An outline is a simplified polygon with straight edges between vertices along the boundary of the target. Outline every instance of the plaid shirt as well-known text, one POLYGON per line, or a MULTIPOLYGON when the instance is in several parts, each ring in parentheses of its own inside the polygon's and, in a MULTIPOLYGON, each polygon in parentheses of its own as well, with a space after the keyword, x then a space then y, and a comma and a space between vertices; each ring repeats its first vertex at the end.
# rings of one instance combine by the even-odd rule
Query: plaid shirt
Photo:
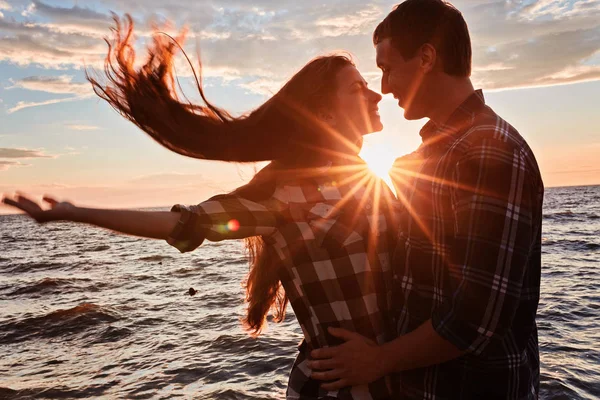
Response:
POLYGON ((392 277, 390 262, 390 245, 395 239, 397 221, 392 221, 394 202, 393 194, 383 182, 370 174, 364 164, 350 167, 325 166, 300 175, 293 173, 291 178, 278 178, 272 190, 262 182, 270 167, 261 171, 250 184, 227 195, 217 196, 196 206, 186 207, 178 205, 172 209, 181 213, 179 223, 167 241, 182 252, 192 250, 201 244, 204 239, 215 241, 260 235, 264 238, 270 262, 280 271, 280 279, 304 334, 304 340, 290 374, 287 399, 314 399, 328 397, 343 399, 386 399, 391 397, 389 376, 368 385, 349 387, 331 393, 321 389, 318 381, 312 380, 306 364, 309 353, 313 349, 339 344, 339 340, 328 334, 327 327, 340 327, 357 332, 381 344, 393 338, 393 326, 389 315, 392 277))
POLYGON ((436 333, 467 353, 456 359, 430 367, 405 371, 394 380, 402 398, 425 399, 529 399, 537 397, 539 382, 539 358, 535 318, 540 293, 542 200, 544 188, 536 162, 531 150, 517 131, 486 106, 481 91, 477 91, 458 108, 442 127, 430 122, 420 131, 424 142, 417 151, 396 161, 391 175, 399 198, 406 210, 400 218, 399 241, 393 260, 394 279, 393 302, 398 335, 406 334, 430 319, 436 333))

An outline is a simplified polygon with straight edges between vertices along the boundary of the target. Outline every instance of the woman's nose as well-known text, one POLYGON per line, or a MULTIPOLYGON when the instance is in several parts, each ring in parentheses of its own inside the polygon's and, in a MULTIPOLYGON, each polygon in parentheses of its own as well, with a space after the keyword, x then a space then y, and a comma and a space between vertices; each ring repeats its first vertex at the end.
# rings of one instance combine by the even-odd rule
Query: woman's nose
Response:
POLYGON ((369 96, 370 100, 376 104, 382 99, 382 95, 372 90, 369 90, 369 96))

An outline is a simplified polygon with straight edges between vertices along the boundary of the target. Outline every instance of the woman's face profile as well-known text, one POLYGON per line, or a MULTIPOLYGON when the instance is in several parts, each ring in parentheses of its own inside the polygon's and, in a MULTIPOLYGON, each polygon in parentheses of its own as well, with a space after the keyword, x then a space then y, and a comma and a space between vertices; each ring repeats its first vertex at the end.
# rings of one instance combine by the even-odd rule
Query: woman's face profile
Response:
POLYGON ((364 135, 372 132, 379 131, 383 128, 378 111, 378 104, 382 97, 381 95, 369 89, 367 83, 359 72, 354 66, 348 65, 340 70, 336 76, 335 80, 337 90, 335 94, 331 112, 332 116, 330 124, 338 131, 350 139, 359 139, 364 135))

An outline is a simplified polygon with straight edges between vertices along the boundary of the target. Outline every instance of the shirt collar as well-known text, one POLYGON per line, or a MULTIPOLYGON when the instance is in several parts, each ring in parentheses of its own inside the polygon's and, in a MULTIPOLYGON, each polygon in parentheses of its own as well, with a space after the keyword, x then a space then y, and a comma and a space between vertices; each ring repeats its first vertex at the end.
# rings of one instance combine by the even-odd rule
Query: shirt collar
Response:
POLYGON ((458 132, 464 131, 466 127, 471 125, 476 115, 480 113, 485 106, 485 100, 482 90, 476 90, 473 94, 466 99, 450 116, 445 123, 439 125, 430 120, 423 127, 420 132, 420 136, 422 137, 423 145, 431 150, 439 148, 450 141, 458 132))

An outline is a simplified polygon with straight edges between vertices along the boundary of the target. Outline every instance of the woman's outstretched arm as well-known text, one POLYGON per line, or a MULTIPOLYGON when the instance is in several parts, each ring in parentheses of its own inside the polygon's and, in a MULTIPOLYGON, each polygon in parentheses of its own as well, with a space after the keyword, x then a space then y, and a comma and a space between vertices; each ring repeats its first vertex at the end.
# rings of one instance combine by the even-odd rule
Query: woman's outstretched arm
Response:
POLYGON ((59 202, 48 196, 44 197, 44 201, 50 205, 49 209, 45 210, 36 202, 22 195, 18 195, 13 198, 5 196, 2 201, 6 204, 22 210, 39 223, 44 223, 56 221, 67 221, 84 223, 112 230, 121 233, 137 236, 165 240, 174 229, 180 217, 179 213, 166 211, 144 211, 122 210, 98 209, 78 207, 68 202, 59 202))

